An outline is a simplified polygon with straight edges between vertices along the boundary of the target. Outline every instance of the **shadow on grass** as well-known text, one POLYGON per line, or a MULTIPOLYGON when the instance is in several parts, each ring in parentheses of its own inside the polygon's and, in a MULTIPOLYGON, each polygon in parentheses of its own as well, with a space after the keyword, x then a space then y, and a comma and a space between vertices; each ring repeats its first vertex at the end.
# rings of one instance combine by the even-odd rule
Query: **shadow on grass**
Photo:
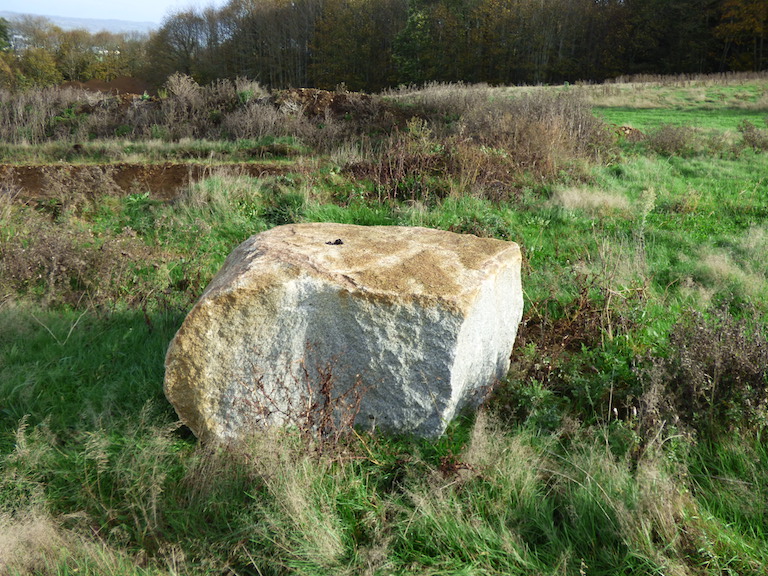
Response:
POLYGON ((167 346, 184 318, 183 312, 157 312, 127 311, 104 314, 70 310, 58 311, 43 310, 30 307, 8 307, 0 311, 0 431, 5 448, 23 417, 31 427, 43 422, 57 435, 99 427, 105 427, 134 418, 151 402, 154 419, 160 424, 175 421, 175 413, 163 395, 164 357, 167 346))

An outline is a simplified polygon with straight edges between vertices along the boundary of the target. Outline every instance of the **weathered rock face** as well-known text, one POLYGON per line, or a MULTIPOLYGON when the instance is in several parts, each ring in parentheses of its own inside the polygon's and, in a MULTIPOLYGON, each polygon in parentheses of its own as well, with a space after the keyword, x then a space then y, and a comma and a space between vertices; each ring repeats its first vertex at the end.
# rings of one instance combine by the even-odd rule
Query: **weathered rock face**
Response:
POLYGON ((514 243, 424 228, 355 226, 334 224, 299 224, 279 227, 252 237, 237 247, 195 305, 171 343, 166 358, 165 393, 184 422, 202 439, 229 441, 248 436, 255 427, 304 419, 318 393, 317 383, 330 365, 334 394, 341 394, 359 382, 364 391, 356 421, 358 425, 430 436, 440 435, 460 408, 479 402, 490 384, 505 375, 523 309, 519 247, 514 243))

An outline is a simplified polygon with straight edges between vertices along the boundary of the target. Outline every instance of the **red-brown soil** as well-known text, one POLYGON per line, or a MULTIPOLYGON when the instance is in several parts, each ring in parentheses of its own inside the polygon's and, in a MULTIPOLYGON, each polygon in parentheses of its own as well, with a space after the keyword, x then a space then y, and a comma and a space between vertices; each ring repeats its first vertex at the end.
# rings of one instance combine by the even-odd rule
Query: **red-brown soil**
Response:
POLYGON ((115 164, 68 164, 22 165, 0 164, 0 181, 11 183, 14 189, 18 191, 17 199, 24 201, 49 198, 53 195, 50 189, 52 182, 63 183, 76 181, 97 182, 127 194, 139 192, 149 192, 152 198, 160 200, 170 200, 176 197, 183 188, 194 182, 212 174, 226 173, 256 177, 285 174, 292 167, 268 164, 248 163, 212 165, 167 163, 159 164, 139 164, 117 163, 115 164))

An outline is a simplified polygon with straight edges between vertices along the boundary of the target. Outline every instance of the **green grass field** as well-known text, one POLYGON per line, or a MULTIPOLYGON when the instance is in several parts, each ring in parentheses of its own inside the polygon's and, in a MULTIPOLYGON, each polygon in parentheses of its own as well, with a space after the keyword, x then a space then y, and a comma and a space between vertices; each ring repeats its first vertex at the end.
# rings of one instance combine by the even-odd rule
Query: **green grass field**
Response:
MULTIPOLYGON (((21 203, 9 186, 0 201, 0 574, 102 575, 243 574, 498 575, 763 575, 768 564, 768 454, 763 436, 768 422, 768 155, 754 143, 765 137, 767 82, 594 87, 585 108, 555 100, 527 100, 510 89, 483 114, 496 114, 495 128, 473 111, 485 101, 468 87, 453 87, 397 105, 422 115, 388 139, 363 135, 328 153, 292 136, 289 174, 256 178, 221 169, 194 183, 172 202, 160 202, 144 189, 125 195, 71 192, 46 201, 21 203), (302 221, 425 226, 516 241, 524 251, 525 314, 509 373, 481 412, 457 419, 439 441, 350 432, 338 446, 291 430, 256 434, 251 444, 236 449, 202 445, 178 421, 162 392, 164 351, 192 304, 233 247, 251 235, 283 223, 302 221), (570 116, 595 107, 598 119, 648 132, 646 139, 630 142, 597 122, 590 146, 570 116), (405 153, 414 170, 395 173, 376 168, 405 153), (526 106, 533 124, 514 123, 507 106, 526 106), (756 125, 749 142, 737 126, 744 118, 756 125), (668 124, 701 130, 677 132, 655 132, 668 124), (705 110, 702 98, 718 105, 705 110)), ((191 142, 130 143, 138 159, 173 158, 191 142)), ((195 144, 230 156, 250 143, 195 144)), ((92 141, 113 161, 128 144, 92 141)), ((19 155, 51 163, 45 146, 19 155)), ((12 162, 20 148, 4 147, 3 162, 12 162)))
POLYGON ((661 107, 653 108, 603 107, 597 106, 596 114, 611 123, 619 125, 628 125, 645 132, 652 131, 666 124, 680 125, 695 128, 708 133, 717 133, 736 132, 740 123, 747 121, 759 126, 764 126, 765 114, 758 111, 746 109, 713 109, 704 107, 684 108, 679 110, 661 107))

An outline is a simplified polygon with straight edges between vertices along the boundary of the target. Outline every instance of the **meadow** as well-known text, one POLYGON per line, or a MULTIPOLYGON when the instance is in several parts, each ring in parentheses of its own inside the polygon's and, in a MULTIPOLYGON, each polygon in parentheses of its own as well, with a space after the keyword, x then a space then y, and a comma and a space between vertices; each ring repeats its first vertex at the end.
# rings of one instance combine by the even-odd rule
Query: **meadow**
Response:
POLYGON ((438 84, 394 90, 367 98, 346 92, 324 93, 329 106, 315 111, 296 93, 270 94, 253 83, 198 86, 188 78, 174 76, 159 99, 126 103, 73 91, 44 91, 21 97, 0 93, 0 165, 36 168, 44 185, 35 191, 10 176, 0 187, 0 575, 328 574, 511 575, 765 575, 768 557, 768 362, 768 76, 628 79, 604 85, 502 88, 438 84), (162 393, 164 351, 190 307, 233 248, 251 235, 284 223, 317 221, 431 227, 515 241, 523 248, 525 312, 509 373, 480 412, 461 416, 438 441, 351 430, 330 440, 298 429, 258 433, 245 447, 201 445, 178 420, 162 393), (117 164, 205 166, 170 198, 138 184, 126 190, 114 178, 117 164), (256 162, 264 174, 256 177, 243 168, 256 162), (77 179, 71 166, 88 167, 77 179))

